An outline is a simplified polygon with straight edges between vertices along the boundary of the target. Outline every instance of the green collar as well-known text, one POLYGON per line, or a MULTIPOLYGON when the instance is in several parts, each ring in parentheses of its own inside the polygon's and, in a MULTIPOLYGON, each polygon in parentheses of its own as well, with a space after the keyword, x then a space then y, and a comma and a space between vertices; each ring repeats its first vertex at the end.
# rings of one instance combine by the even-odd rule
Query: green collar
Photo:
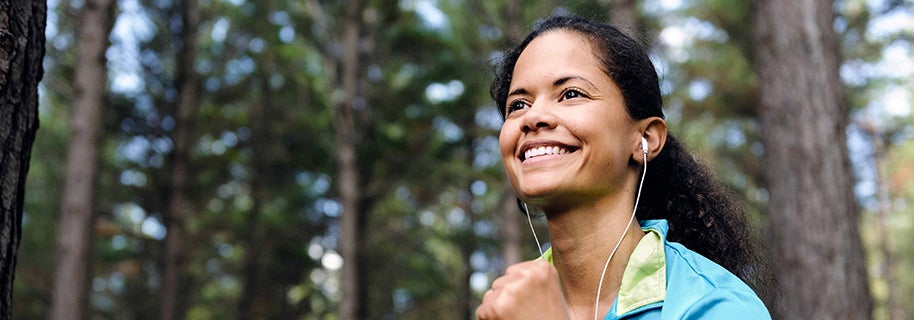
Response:
MULTIPOLYGON (((616 312, 618 316, 653 303, 663 301, 666 293, 666 263, 663 236, 659 230, 650 227, 644 228, 645 234, 632 253, 624 271, 620 289, 616 304, 616 312)), ((541 257, 551 264, 553 263, 553 254, 550 247, 541 257)))

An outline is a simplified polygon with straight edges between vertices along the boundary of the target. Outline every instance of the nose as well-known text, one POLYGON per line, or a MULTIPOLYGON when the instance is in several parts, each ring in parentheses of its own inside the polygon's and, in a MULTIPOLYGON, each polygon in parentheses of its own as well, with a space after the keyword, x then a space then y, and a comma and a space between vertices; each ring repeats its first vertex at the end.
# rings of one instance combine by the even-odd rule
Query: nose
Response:
POLYGON ((532 106, 524 113, 520 124, 521 126, 521 131, 525 133, 542 129, 552 129, 556 127, 557 119, 552 109, 547 103, 539 103, 532 106))

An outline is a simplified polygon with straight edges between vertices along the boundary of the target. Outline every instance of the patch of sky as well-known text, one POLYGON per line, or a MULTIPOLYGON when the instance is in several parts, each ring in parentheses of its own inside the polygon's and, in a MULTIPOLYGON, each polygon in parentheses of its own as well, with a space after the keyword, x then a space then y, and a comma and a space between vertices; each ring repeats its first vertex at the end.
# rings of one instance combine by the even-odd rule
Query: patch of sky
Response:
POLYGON ((705 79, 694 79, 689 83, 688 88, 689 97, 696 101, 701 101, 708 97, 712 91, 713 86, 709 80, 705 79))
MULTIPOLYGON (((255 53, 262 53, 267 46, 267 42, 261 38, 258 37, 251 40, 248 44, 248 49, 255 53)), ((241 59, 243 60, 248 60, 252 63, 250 64, 248 72, 253 71, 256 66, 253 62, 253 60, 246 56, 241 59)), ((243 62, 247 63, 244 61, 243 62)))
POLYGON ((117 154, 122 158, 131 162, 138 163, 144 163, 147 158, 147 153, 151 147, 149 140, 142 136, 135 136, 130 138, 126 141, 119 144, 117 154))
POLYGON ((124 170, 121 174, 119 180, 121 184, 127 186, 131 186, 142 187, 146 185, 147 179, 146 174, 142 172, 133 170, 124 170))
POLYGON ((393 302, 394 310, 398 312, 403 312, 412 308, 414 304, 412 296, 409 290, 402 288, 396 288, 393 293, 393 302))
POLYGON ((438 1, 434 0, 402 0, 398 3, 402 11, 413 11, 421 18, 424 27, 434 30, 442 30, 449 26, 449 21, 447 17, 438 7, 438 1))
POLYGON ((494 40, 501 39, 502 35, 501 29, 491 25, 487 24, 481 24, 477 30, 477 34, 483 39, 490 40, 494 40))
POLYGON ((307 193, 312 196, 320 196, 325 194, 329 190, 330 184, 329 176, 325 174, 316 174, 306 171, 297 173, 295 180, 298 185, 306 189, 307 193))
POLYGON ((230 258, 233 256, 235 251, 233 246, 229 244, 225 243, 221 243, 217 245, 217 251, 220 256, 224 258, 230 258))
POLYGON ((461 227, 465 226, 468 221, 466 212, 460 208, 454 208, 449 211, 446 219, 448 224, 455 227, 461 227))
POLYGON ((132 202, 127 202, 129 203, 118 204, 114 206, 114 210, 113 212, 116 220, 128 226, 138 226, 143 220, 146 216, 146 212, 143 208, 132 202))
POLYGON ((477 139, 474 144, 474 152, 473 167, 476 169, 485 169, 497 165, 501 160, 501 154, 497 136, 487 136, 481 139, 477 139))
POLYGON ((268 20, 273 24, 279 26, 287 26, 291 24, 291 19, 288 13, 284 11, 275 11, 270 14, 268 20))
POLYGON ((474 234, 485 237, 490 237, 496 235, 497 229, 491 221, 487 220, 481 220, 476 222, 475 222, 473 226, 473 230, 474 234))
POLYGON ((876 171, 875 164, 872 157, 874 153, 873 145, 867 136, 866 132, 856 124, 852 122, 847 129, 847 145, 852 165, 857 181, 854 187, 854 192, 856 197, 860 202, 862 206, 868 209, 875 209, 875 185, 876 171))
POLYGON ((667 56, 673 61, 679 63, 686 62, 689 58, 688 48, 697 40, 721 42, 726 42, 729 38, 725 32, 711 23, 694 17, 686 18, 670 18, 667 27, 663 28, 660 34, 660 39, 667 47, 667 56))
POLYGON ((419 223, 427 227, 432 225, 438 220, 437 217, 434 212, 433 212, 429 210, 424 210, 419 213, 419 223))
MULTIPOLYGON (((902 6, 891 11, 881 14, 875 14, 868 23, 866 31, 866 35, 867 39, 882 40, 900 32, 909 32, 914 31, 914 14, 902 6)), ((871 12, 877 12, 882 11, 881 7, 885 1, 867 1, 871 12), (876 9, 872 6, 878 6, 876 9)))
POLYGON ((324 253, 321 259, 321 263, 323 267, 329 270, 339 270, 342 266, 344 262, 341 256, 334 251, 329 250, 324 253))
POLYGON ((232 177, 236 179, 242 180, 247 178, 248 174, 246 166, 238 162, 234 161, 228 164, 228 170, 232 177))
POLYGON ((875 101, 871 107, 880 109, 883 115, 890 117, 908 117, 911 113, 911 104, 914 99, 912 99, 912 93, 910 89, 895 85, 893 85, 885 90, 883 94, 875 101))
POLYGON ((426 87, 425 94, 427 99, 434 104, 437 104, 443 102, 452 101, 458 98, 464 91, 464 86, 462 82, 458 80, 452 80, 446 83, 433 83, 426 87))
POLYGON ((223 42, 227 35, 230 24, 229 20, 225 17, 221 17, 214 22, 211 30, 210 35, 214 42, 223 42))
POLYGON ((684 5, 683 0, 649 0, 643 2, 643 12, 649 13, 653 15, 657 15, 668 14, 673 11, 682 8, 684 5))
POLYGON ((244 77, 253 72, 256 67, 254 60, 247 56, 245 56, 238 59, 233 59, 228 61, 225 65, 225 82, 229 84, 238 84, 244 77))
POLYGON ((474 118, 475 123, 481 127, 488 129, 495 130, 500 130, 503 123, 500 113, 495 105, 488 105, 481 108, 478 108, 474 118))
POLYGON ((725 139, 726 145, 730 148, 737 148, 743 145, 746 141, 746 136, 741 126, 737 123, 731 122, 725 123, 726 131, 726 135, 725 139))
POLYGON ((879 65, 879 72, 887 77, 898 78, 904 78, 914 76, 914 53, 911 48, 911 44, 906 42, 895 42, 886 47, 882 53, 882 60, 879 65))
POLYGON ((483 272, 477 272, 472 273, 470 277, 470 286, 473 291, 478 292, 484 292, 488 287, 489 278, 487 274, 483 272))
POLYGON ((134 95, 138 94, 144 86, 142 67, 139 62, 139 43, 149 40, 155 33, 154 25, 137 0, 125 0, 119 2, 120 12, 117 17, 111 33, 111 45, 106 52, 111 82, 111 91, 119 93, 134 95))
POLYGON ((118 250, 122 250, 126 248, 128 246, 128 242, 127 238, 122 235, 119 234, 114 236, 111 239, 111 245, 112 249, 118 250))
POLYGON ((324 252, 324 248, 318 243, 314 241, 312 241, 308 246, 307 253, 310 258, 314 260, 316 260, 322 257, 324 252))
POLYGON ((444 117, 436 117, 433 122, 433 126, 446 142, 451 143, 455 142, 462 138, 464 133, 462 129, 448 119, 444 117))
POLYGON ((487 190, 487 185, 484 181, 480 180, 476 180, 471 184, 470 188, 472 193, 477 196, 481 196, 485 194, 487 190))
POLYGON ((228 199, 241 193, 241 187, 239 183, 234 181, 231 181, 226 183, 219 186, 216 191, 218 196, 223 199, 228 199))
POLYGON ((145 235, 153 239, 160 240, 164 239, 167 233, 165 227, 157 218, 153 217, 148 217, 141 223, 141 232, 145 235))
POLYGON ((321 212, 328 217, 335 218, 340 216, 342 209, 342 205, 335 200, 324 198, 319 198, 314 203, 315 208, 320 212, 321 212))
POLYGON ((368 78, 371 82, 376 83, 380 82, 382 79, 383 72, 380 66, 376 64, 371 64, 367 69, 367 74, 368 78))
POLYGON ((284 43, 290 43, 294 40, 296 33, 293 27, 291 26, 283 26, 280 30, 278 34, 278 39, 284 43))
POLYGON ((47 0, 47 10, 45 35, 46 39, 52 39, 58 34, 58 30, 57 26, 59 21, 56 9, 59 3, 59 0, 47 0))

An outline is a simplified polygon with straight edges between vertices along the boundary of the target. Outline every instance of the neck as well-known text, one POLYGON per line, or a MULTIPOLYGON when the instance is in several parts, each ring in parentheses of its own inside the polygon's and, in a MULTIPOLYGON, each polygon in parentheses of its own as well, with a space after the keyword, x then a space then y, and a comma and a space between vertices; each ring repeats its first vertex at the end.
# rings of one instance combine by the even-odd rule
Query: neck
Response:
POLYGON ((615 246, 619 245, 606 270, 599 299, 600 315, 605 314, 610 308, 618 293, 625 267, 632 252, 643 235, 636 220, 629 223, 633 209, 632 192, 620 192, 619 196, 598 201, 586 206, 577 207, 561 212, 547 212, 553 253, 553 262, 560 276, 568 304, 576 318, 589 319, 593 313, 594 303, 604 266, 615 246), (619 243, 624 232, 626 237, 619 243))

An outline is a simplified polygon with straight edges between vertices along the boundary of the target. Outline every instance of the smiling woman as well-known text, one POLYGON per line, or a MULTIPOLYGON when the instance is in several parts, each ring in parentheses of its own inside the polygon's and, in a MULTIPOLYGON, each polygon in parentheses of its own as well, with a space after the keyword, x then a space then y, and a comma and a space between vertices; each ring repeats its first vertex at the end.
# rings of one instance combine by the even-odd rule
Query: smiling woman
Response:
POLYGON ((553 247, 539 259, 511 266, 487 291, 476 315, 482 319, 600 319, 647 319, 731 318, 770 319, 764 305, 747 283, 758 285, 760 265, 754 253, 741 207, 668 131, 663 116, 657 74, 644 49, 613 27, 574 17, 554 17, 541 22, 519 46, 508 51, 497 70, 491 92, 504 118, 499 141, 505 170, 519 199, 542 210, 548 221, 553 247))

